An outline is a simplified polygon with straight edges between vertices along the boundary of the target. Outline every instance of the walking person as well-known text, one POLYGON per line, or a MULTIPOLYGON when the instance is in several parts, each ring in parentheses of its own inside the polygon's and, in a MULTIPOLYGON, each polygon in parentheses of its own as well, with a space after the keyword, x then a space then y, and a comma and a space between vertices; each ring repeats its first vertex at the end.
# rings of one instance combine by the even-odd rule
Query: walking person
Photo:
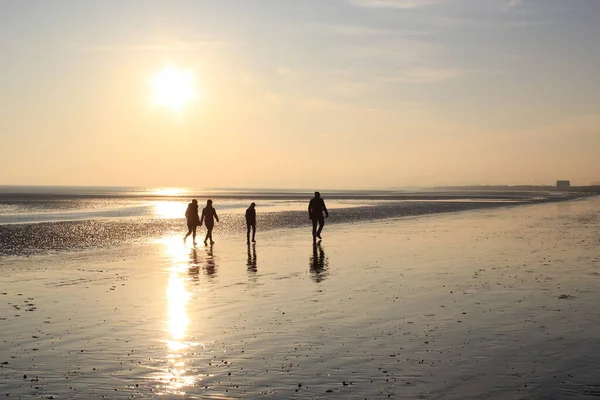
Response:
POLYGON ((198 226, 201 225, 200 219, 198 213, 198 201, 194 198, 191 203, 189 203, 185 213, 185 215, 187 222, 188 231, 183 240, 185 244, 188 237, 191 233, 193 236, 193 244, 196 245, 196 231, 198 226))
POLYGON ((209 239, 211 245, 215 243, 212 237, 212 232, 214 225, 215 220, 219 223, 219 219, 215 210, 212 205, 212 200, 208 199, 206 207, 202 211, 200 222, 200 226, 204 222, 207 229, 206 238, 205 236, 204 244, 206 245, 209 239))
POLYGON ((255 206, 256 206, 254 202, 252 202, 248 209, 246 211, 245 216, 247 227, 247 242, 249 245, 250 241, 250 232, 252 229, 252 243, 256 242, 255 238, 256 228, 256 213, 255 206))
POLYGON ((328 218, 328 211, 325 205, 324 201, 320 196, 320 192, 315 192, 315 196, 310 200, 308 208, 309 217, 312 221, 313 227, 312 229, 313 241, 316 241, 317 238, 322 240, 321 234, 324 224, 324 218, 328 218), (318 223, 318 229, 316 228, 318 223), (323 213, 325 214, 323 217, 323 213))

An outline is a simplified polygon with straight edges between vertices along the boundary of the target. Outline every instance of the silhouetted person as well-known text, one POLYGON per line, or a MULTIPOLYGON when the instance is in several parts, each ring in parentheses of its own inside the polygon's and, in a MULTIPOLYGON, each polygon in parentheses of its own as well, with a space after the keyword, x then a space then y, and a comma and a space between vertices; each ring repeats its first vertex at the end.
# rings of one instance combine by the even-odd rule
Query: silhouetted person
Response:
POLYGON ((198 203, 196 199, 193 199, 191 203, 189 203, 187 208, 185 214, 187 221, 188 232, 184 237, 184 244, 191 233, 193 236, 193 244, 195 245, 197 244, 195 240, 196 236, 196 231, 198 226, 201 225, 200 219, 198 213, 198 203))
POLYGON ((246 211, 245 216, 247 227, 247 243, 250 243, 250 232, 252 229, 252 242, 255 242, 256 224, 256 215, 255 204, 253 201, 250 206, 246 211))
POLYGON ((212 206, 212 200, 208 199, 207 202, 207 206, 203 209, 200 221, 200 226, 204 222, 207 229, 207 233, 205 237, 204 244, 206 245, 208 240, 210 239, 210 243, 211 245, 215 243, 212 238, 212 232, 214 225, 214 221, 220 222, 219 221, 216 211, 212 206))
POLYGON ((320 192, 315 192, 315 196, 310 200, 308 208, 309 217, 312 221, 313 227, 312 231, 313 237, 314 242, 317 238, 321 240, 321 235, 320 235, 324 225, 324 218, 328 218, 328 211, 325 205, 324 201, 320 196, 320 192), (316 228, 318 223, 318 229, 316 228), (325 214, 323 217, 323 212, 325 214))

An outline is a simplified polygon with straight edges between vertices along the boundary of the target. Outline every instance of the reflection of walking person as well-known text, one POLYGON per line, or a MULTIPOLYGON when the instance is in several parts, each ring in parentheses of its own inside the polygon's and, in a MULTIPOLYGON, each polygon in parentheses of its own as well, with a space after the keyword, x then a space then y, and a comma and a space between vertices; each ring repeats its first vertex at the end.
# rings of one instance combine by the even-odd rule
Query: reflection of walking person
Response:
POLYGON ((257 263, 256 246, 253 244, 251 247, 248 243, 247 250, 247 264, 248 270, 250 270, 256 272, 257 270, 257 263))
POLYGON ((204 272, 208 277, 212 277, 216 276, 217 269, 216 258, 214 255, 212 247, 213 246, 205 248, 206 252, 206 264, 204 268, 204 272))
POLYGON ((207 202, 207 206, 203 209, 200 221, 200 226, 204 222, 207 229, 206 238, 205 236, 204 244, 206 245, 209 239, 211 245, 215 243, 212 238, 212 232, 214 225, 214 221, 220 222, 219 221, 216 211, 212 206, 212 200, 208 199, 207 202))
POLYGON ((313 251, 312 255, 310 259, 310 271, 312 275, 313 280, 318 283, 322 281, 327 277, 328 273, 328 260, 322 247, 321 242, 313 243, 313 251))
POLYGON ((309 217, 312 221, 313 226, 312 233, 314 242, 317 238, 321 240, 321 234, 324 224, 324 218, 328 218, 328 211, 325 205, 324 201, 320 196, 320 192, 315 192, 314 198, 310 200, 308 208, 309 217), (316 228, 318 223, 318 229, 316 228), (325 216, 322 214, 325 213, 325 216))
POLYGON ((198 256, 196 247, 192 247, 190 254, 190 258, 188 262, 188 275, 194 280, 198 280, 199 271, 200 271, 198 259, 198 256))
POLYGON ((256 224, 256 215, 255 204, 253 201, 250 206, 246 211, 245 216, 247 227, 247 243, 250 243, 250 232, 252 229, 252 242, 255 242, 256 224))
POLYGON ((196 199, 193 199, 191 203, 189 203, 187 208, 185 214, 187 221, 188 232, 184 237, 184 245, 186 241, 190 234, 193 234, 193 244, 196 245, 196 231, 198 226, 201 225, 199 216, 198 215, 198 203, 196 199))

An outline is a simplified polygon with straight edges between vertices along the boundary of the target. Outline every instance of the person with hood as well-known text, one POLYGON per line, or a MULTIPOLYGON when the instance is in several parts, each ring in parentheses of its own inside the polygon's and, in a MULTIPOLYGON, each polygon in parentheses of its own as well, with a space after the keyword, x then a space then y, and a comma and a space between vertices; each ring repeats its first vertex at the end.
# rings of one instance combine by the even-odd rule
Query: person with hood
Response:
POLYGON ((199 216, 198 211, 198 201, 194 198, 191 203, 189 203, 185 213, 185 215, 187 222, 188 231, 183 240, 184 240, 184 244, 191 233, 193 236, 193 244, 195 245, 197 244, 195 240, 196 236, 196 231, 198 226, 201 225, 199 216))

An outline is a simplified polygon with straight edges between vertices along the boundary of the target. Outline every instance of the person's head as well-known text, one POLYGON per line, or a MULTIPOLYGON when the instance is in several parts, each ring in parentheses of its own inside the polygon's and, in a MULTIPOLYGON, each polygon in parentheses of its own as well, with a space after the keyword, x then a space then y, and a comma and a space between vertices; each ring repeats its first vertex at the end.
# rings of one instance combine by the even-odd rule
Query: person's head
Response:
POLYGON ((193 199, 192 202, 194 205, 197 205, 198 203, 197 199, 193 199))
POLYGON ((211 199, 208 199, 207 202, 207 206, 211 206, 213 202, 211 199))
POLYGON ((315 192, 315 198, 320 198, 320 192, 316 191, 318 192, 315 192))
POLYGON ((256 205, 253 201, 250 206, 251 208, 255 208, 255 204, 256 205))

